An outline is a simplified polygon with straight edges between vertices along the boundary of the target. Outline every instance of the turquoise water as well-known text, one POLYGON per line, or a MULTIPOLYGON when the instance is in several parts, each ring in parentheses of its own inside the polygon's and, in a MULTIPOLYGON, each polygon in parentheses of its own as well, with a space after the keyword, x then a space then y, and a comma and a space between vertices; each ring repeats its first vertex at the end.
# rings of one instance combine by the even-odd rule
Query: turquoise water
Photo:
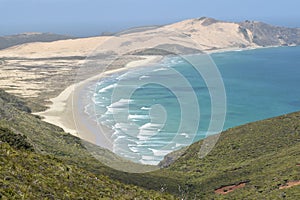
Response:
MULTIPOLYGON (((113 75, 98 82, 93 96, 94 108, 98 122, 102 125, 113 129, 114 133, 108 136, 112 142, 114 152, 130 160, 147 164, 157 164, 168 153, 205 137, 212 116, 210 92, 213 88, 208 87, 199 73, 187 62, 179 57, 167 57, 160 64, 113 75), (185 84, 178 78, 179 73, 190 85, 185 84), (191 97, 191 92, 197 96, 197 106, 191 97), (199 116, 197 116, 196 107, 200 108, 199 116), (188 114, 184 115, 182 111, 183 107, 188 114)), ((221 73, 224 83, 227 97, 226 118, 223 130, 246 123, 268 118, 300 110, 300 47, 282 47, 278 48, 259 49, 235 52, 218 53, 210 55, 221 73)))

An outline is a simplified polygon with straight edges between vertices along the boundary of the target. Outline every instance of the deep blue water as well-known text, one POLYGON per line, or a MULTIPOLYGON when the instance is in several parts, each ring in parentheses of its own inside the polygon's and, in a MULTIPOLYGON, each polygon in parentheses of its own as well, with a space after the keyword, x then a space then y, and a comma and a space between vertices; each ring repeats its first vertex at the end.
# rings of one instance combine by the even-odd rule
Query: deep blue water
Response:
POLYGON ((212 56, 220 71, 226 88, 227 100, 227 115, 225 128, 231 127, 239 125, 288 113, 300 110, 300 47, 281 47, 277 48, 260 49, 248 51, 220 53, 212 56))
MULTIPOLYGON (((212 115, 212 103, 210 91, 217 89, 207 85, 204 79, 191 64, 179 57, 167 57, 159 65, 132 70, 122 74, 116 74, 111 77, 103 79, 98 83, 93 97, 95 104, 94 108, 96 113, 98 122, 114 130, 114 134, 109 136, 114 146, 114 152, 133 161, 149 164, 157 164, 167 153, 187 145, 204 137, 207 131, 212 115), (197 110, 198 106, 200 110, 199 117, 197 110)), ((211 57, 221 74, 224 83, 226 94, 226 118, 223 130, 250 122, 268 118, 300 110, 300 47, 281 47, 243 51, 219 53, 212 54, 211 57)))

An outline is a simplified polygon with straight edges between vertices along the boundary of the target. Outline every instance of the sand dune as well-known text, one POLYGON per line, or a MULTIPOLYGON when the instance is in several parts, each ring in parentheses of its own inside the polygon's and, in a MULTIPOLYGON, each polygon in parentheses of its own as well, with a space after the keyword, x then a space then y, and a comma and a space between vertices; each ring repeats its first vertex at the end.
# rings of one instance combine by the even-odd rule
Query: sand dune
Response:
POLYGON ((44 58, 59 57, 82 56, 86 56, 94 49, 110 37, 92 37, 90 38, 70 39, 51 42, 42 42, 30 43, 16 46, 0 51, 0 57, 10 57, 31 58, 44 58))
POLYGON ((206 51, 217 49, 240 48, 251 47, 257 47, 257 45, 253 43, 253 36, 251 32, 247 31, 249 35, 250 40, 247 39, 240 29, 240 25, 235 23, 216 21, 212 19, 208 18, 204 18, 200 19, 192 19, 169 25, 162 28, 162 29, 167 30, 173 30, 177 32, 182 32, 187 35, 188 35, 206 51))
MULTIPOLYGON (((128 31, 115 36, 104 36, 62 40, 51 42, 38 42, 25 44, 16 46, 6 49, 0 51, 0 87, 14 94, 25 97, 32 97, 38 99, 39 103, 56 96, 64 89, 75 82, 80 67, 86 64, 85 58, 95 56, 103 56, 94 64, 102 67, 110 62, 104 60, 108 58, 112 61, 128 54, 150 55, 155 53, 159 54, 163 52, 180 54, 197 50, 207 52, 224 51, 249 48, 255 48, 260 47, 254 41, 254 35, 249 29, 243 28, 241 24, 219 21, 209 18, 200 18, 198 19, 191 19, 168 25, 151 29, 132 31, 128 31)), ((123 66, 116 65, 112 68, 119 68, 123 66)))
POLYGON ((235 48, 256 47, 257 45, 252 42, 253 37, 250 31, 248 31, 249 38, 245 38, 245 34, 241 32, 239 24, 226 22, 217 21, 209 22, 212 24, 204 23, 212 19, 206 18, 202 19, 191 19, 154 29, 134 33, 130 33, 125 36, 123 35, 117 37, 109 36, 104 36, 85 38, 63 40, 52 42, 41 42, 25 44, 13 47, 0 51, 0 57, 45 58, 54 57, 79 56, 86 56, 103 43, 108 40, 113 38, 115 39, 110 41, 119 41, 118 45, 110 43, 104 47, 110 50, 121 53, 129 50, 132 46, 141 48, 152 47, 159 43, 171 44, 175 41, 185 46, 195 47, 195 44, 203 50, 235 48))

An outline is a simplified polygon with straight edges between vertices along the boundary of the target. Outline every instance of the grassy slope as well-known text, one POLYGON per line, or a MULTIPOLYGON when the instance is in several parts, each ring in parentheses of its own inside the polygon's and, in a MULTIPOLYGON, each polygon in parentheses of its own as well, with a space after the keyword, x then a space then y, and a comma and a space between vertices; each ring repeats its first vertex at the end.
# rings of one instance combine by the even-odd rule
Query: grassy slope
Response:
POLYGON ((159 199, 163 198, 170 199, 173 197, 153 191, 149 191, 132 185, 126 185, 117 181, 112 180, 106 176, 93 174, 85 170, 73 165, 69 165, 58 159, 53 156, 48 156, 37 154, 33 152, 13 148, 6 143, 0 143, 0 160, 1 164, 0 169, 0 198, 7 199, 76 199, 97 199, 101 198, 114 199, 131 199, 135 198, 140 199, 144 199, 155 198, 159 199))
POLYGON ((132 184, 159 191, 163 186, 167 192, 189 199, 266 199, 279 199, 284 196, 288 199, 294 199, 300 195, 299 185, 288 189, 279 190, 279 185, 282 185, 291 180, 300 180, 300 167, 295 165, 300 162, 300 113, 295 113, 275 118, 249 124, 228 130, 221 134, 219 142, 210 154, 202 159, 198 158, 198 152, 200 148, 201 142, 198 142, 190 146, 183 156, 170 166, 164 169, 155 172, 144 174, 130 174, 117 171, 109 168, 102 164, 88 153, 82 144, 81 140, 63 132, 60 128, 43 122, 39 119, 27 113, 23 106, 16 107, 16 103, 9 103, 0 96, 0 126, 4 127, 8 127, 16 133, 24 134, 33 145, 37 153, 42 154, 49 154, 63 165, 69 165, 82 170, 95 176, 108 176, 111 181, 116 179, 124 183, 132 184), (239 183, 239 182, 247 181, 246 187, 225 195, 214 194, 214 190, 223 186, 239 183))
POLYGON ((288 199, 300 198, 300 186, 296 186, 289 189, 279 190, 279 186, 284 184, 288 181, 300 180, 300 166, 296 165, 300 163, 300 112, 278 117, 233 128, 222 133, 217 144, 210 154, 202 159, 197 156, 202 143, 201 141, 191 145, 185 153, 174 163, 166 169, 163 170, 170 175, 175 174, 182 174, 186 182, 185 193, 191 197, 196 196, 200 198, 231 199, 280 199, 284 196, 288 199), (237 190, 226 195, 219 195, 214 193, 214 190, 223 186, 240 183, 241 182, 248 182, 245 188, 237 190))
MULTIPOLYGON (((14 136, 7 139, 7 133, 3 137, 4 131, 1 132, 0 141, 5 142, 1 144, 1 167, 0 180, 3 187, 0 187, 0 193, 10 199, 13 198, 19 199, 24 195, 29 195, 27 198, 36 199, 37 195, 43 197, 49 193, 50 197, 60 198, 67 198, 69 194, 71 199, 82 196, 91 199, 99 197, 103 194, 106 197, 117 199, 130 199, 137 197, 149 199, 149 197, 157 197, 167 199, 174 199, 169 195, 147 190, 136 186, 123 184, 111 178, 125 180, 122 182, 131 182, 126 178, 130 175, 109 168, 102 164, 92 156, 84 147, 81 140, 64 132, 59 128, 50 124, 43 122, 38 118, 28 113, 26 107, 23 102, 14 97, 7 94, 2 91, 0 94, 0 130, 10 130, 9 133, 26 136, 26 140, 34 147, 35 152, 26 151, 21 149, 13 149, 17 146, 12 143, 17 138, 24 138, 19 136, 14 136), (67 168, 72 169, 72 173, 66 171, 67 168), (14 176, 6 181, 4 177, 10 177, 14 176), (38 180, 39 188, 34 181, 38 180), (71 180, 65 179, 68 176, 71 180), (7 152, 10 152, 7 156, 7 152)), ((107 153, 99 148, 97 153, 107 153)), ((23 142, 17 141, 18 144, 23 142)))

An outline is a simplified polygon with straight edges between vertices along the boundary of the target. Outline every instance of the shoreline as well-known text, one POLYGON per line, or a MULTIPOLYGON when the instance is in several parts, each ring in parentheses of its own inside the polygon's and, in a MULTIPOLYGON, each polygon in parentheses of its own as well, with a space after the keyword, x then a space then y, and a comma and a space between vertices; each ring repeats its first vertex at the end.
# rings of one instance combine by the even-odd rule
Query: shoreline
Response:
POLYGON ((102 130, 96 130, 95 127, 98 127, 97 123, 91 120, 85 119, 85 116, 89 116, 84 112, 84 107, 80 107, 78 99, 82 98, 80 93, 85 89, 92 85, 100 79, 113 74, 127 71, 134 68, 143 67, 149 65, 154 64, 160 61, 164 57, 160 56, 140 56, 141 60, 135 60, 128 63, 124 63, 125 67, 110 70, 94 76, 77 83, 72 84, 65 89, 55 98, 49 99, 52 103, 47 110, 42 112, 32 113, 32 114, 41 116, 43 118, 42 120, 48 123, 53 124, 63 129, 64 131, 89 142, 94 143, 96 140, 97 145, 111 150, 112 146, 109 141, 105 136, 104 132, 108 131, 109 132, 113 131, 108 129, 102 130), (100 131, 102 134, 93 134, 95 133, 100 131), (98 137, 94 136, 97 135, 98 137))
MULTIPOLYGON (((103 130, 102 129, 96 130, 95 127, 99 127, 97 123, 91 120, 87 120, 89 116, 84 112, 83 108, 78 105, 78 101, 81 97, 81 92, 90 86, 94 85, 96 81, 109 75, 117 73, 126 71, 134 68, 147 66, 158 62, 163 59, 163 56, 139 56, 143 60, 135 60, 128 63, 124 63, 125 67, 110 70, 100 74, 94 76, 77 83, 71 85, 65 89, 55 98, 49 99, 52 103, 46 111, 34 113, 33 114, 43 117, 43 121, 53 124, 62 128, 64 131, 89 142, 94 143, 96 142, 99 146, 112 150, 112 145, 109 140, 105 136, 105 134, 112 134, 112 130, 107 129, 103 130), (95 133, 99 133, 100 130, 101 134, 93 134, 95 133), (99 137, 94 137, 96 135, 99 137)), ((236 48, 221 49, 217 50, 203 51, 207 54, 210 55, 217 53, 231 52, 238 51, 244 51, 267 48, 275 48, 281 46, 271 46, 269 47, 260 47, 236 48)))
POLYGON ((293 46, 280 46, 276 45, 278 46, 268 46, 264 47, 262 46, 258 46, 242 48, 231 48, 221 49, 213 50, 203 51, 207 54, 210 55, 218 53, 235 52, 248 51, 262 49, 276 48, 283 47, 295 47, 293 46))

